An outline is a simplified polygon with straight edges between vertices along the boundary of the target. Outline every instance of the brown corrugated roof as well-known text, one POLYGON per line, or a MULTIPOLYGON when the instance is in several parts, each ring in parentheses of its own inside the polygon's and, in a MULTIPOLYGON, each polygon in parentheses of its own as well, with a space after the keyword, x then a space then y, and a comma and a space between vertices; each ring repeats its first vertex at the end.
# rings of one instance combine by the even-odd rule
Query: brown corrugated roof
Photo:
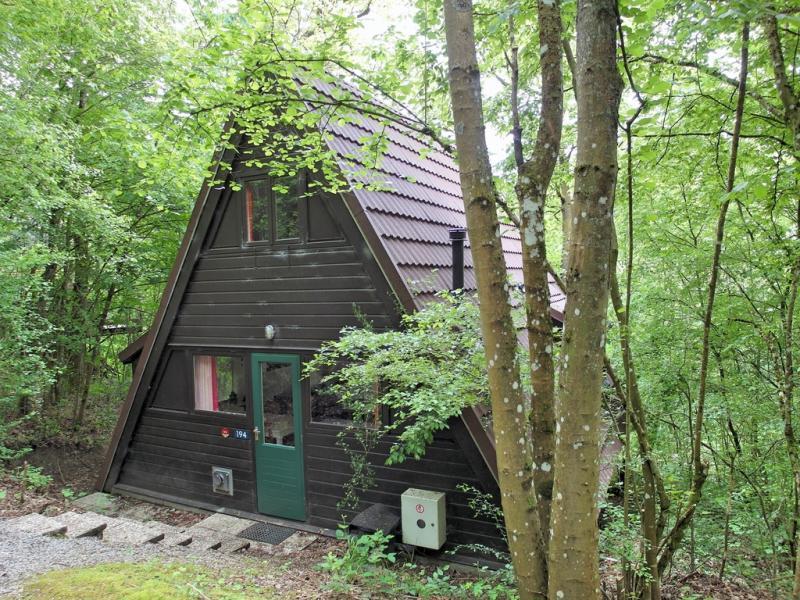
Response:
MULTIPOLYGON (((414 296, 414 303, 418 308, 429 302, 435 292, 451 288, 452 259, 448 228, 466 226, 457 165, 453 158, 432 141, 425 140, 418 134, 395 123, 382 123, 368 114, 348 115, 348 121, 332 119, 325 128, 329 135, 328 143, 350 183, 352 191, 376 236, 405 284, 414 296), (364 143, 368 138, 374 140, 375 133, 382 135, 386 141, 384 151, 378 155, 374 152, 365 150, 364 143)), ((503 226, 502 242, 509 275, 517 283, 522 284, 522 254, 518 232, 510 226, 503 226)), ((562 319, 565 300, 563 293, 551 278, 550 282, 551 310, 554 317, 562 319)), ((465 290, 475 290, 474 268, 467 241, 465 253, 465 290)), ((336 90, 331 84, 320 84, 318 89, 326 95, 337 96, 336 90)))

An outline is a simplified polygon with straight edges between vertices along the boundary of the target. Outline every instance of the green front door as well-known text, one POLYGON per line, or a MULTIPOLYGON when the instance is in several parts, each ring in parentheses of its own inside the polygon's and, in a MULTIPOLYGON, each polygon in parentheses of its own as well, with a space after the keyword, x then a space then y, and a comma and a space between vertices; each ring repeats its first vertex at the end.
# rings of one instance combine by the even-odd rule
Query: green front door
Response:
POLYGON ((295 355, 252 354, 254 434, 258 510, 262 513, 294 520, 305 520, 305 499, 302 442, 302 417, 300 383, 300 359, 295 355))

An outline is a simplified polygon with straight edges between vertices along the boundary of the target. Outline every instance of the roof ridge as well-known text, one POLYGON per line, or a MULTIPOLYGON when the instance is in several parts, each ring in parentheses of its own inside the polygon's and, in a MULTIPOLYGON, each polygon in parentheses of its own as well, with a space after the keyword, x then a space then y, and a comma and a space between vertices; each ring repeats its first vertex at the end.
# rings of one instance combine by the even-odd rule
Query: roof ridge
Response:
MULTIPOLYGON (((335 83, 318 80, 319 84, 326 85, 332 89, 340 86, 363 102, 368 102, 386 111, 403 122, 409 118, 418 119, 420 118, 405 106, 401 107, 409 114, 405 115, 377 99, 371 97, 368 101, 364 99, 364 92, 352 84, 344 80, 340 80, 335 83)), ((398 133, 407 136, 428 147, 443 154, 455 162, 454 156, 449 152, 445 146, 438 141, 423 133, 415 130, 409 126, 390 120, 385 124, 398 133)), ((316 90, 331 99, 337 100, 324 89, 316 90)), ((362 116, 371 117, 362 111, 354 110, 362 116)), ((395 105, 400 103, 392 98, 388 97, 395 105)), ((385 96, 385 92, 376 87, 379 92, 385 96)))

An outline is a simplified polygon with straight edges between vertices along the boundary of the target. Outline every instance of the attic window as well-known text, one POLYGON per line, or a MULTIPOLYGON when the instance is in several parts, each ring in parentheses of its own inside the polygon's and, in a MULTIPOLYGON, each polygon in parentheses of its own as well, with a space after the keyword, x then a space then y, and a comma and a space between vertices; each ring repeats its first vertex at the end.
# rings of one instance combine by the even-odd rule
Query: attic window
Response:
POLYGON ((203 411, 242 414, 246 414, 246 382, 244 361, 241 357, 198 355, 194 357, 194 410, 203 411))
POLYGON ((299 239, 300 235, 298 202, 300 194, 299 176, 287 176, 285 177, 270 177, 245 181, 243 185, 245 200, 246 222, 246 239, 250 242, 270 242, 293 241, 299 239))

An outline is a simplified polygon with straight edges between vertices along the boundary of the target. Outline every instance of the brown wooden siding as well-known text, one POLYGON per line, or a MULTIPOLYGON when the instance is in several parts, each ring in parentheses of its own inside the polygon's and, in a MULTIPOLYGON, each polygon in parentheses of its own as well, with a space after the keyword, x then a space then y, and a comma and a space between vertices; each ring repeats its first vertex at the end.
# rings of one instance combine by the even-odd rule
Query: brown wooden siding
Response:
MULTIPOLYGON (((209 346, 254 348, 267 351, 273 349, 316 349, 325 341, 337 338, 342 327, 360 325, 364 319, 377 328, 395 327, 399 319, 395 300, 376 263, 341 199, 335 195, 325 198, 325 218, 329 218, 341 233, 338 239, 321 242, 293 243, 281 246, 256 244, 230 248, 214 248, 213 240, 207 243, 194 269, 170 335, 169 344, 177 346, 209 346), (269 342, 265 341, 263 331, 266 324, 274 324, 277 330, 276 340, 269 342)), ((228 196, 229 203, 236 197, 228 196)), ((221 231, 212 226, 211 231, 221 231)))
MULTIPOLYGON (((400 509, 400 496, 409 486, 446 493, 448 535, 448 546, 477 543, 496 548, 503 548, 497 527, 485 517, 477 516, 468 505, 468 495, 456 489, 462 483, 484 491, 481 474, 477 473, 450 432, 444 429, 436 435, 422 460, 411 460, 390 467, 384 464, 393 440, 389 438, 382 440, 368 457, 374 469, 376 487, 360 493, 361 509, 378 502, 400 509)), ((337 445, 337 436, 341 429, 334 426, 310 423, 305 432, 306 489, 310 524, 334 529, 342 520, 342 514, 349 519, 356 512, 338 509, 337 505, 343 494, 343 487, 350 479, 352 472, 349 459, 345 451, 337 445)))
MULTIPOLYGON (((119 477, 119 483, 138 488, 230 508, 252 512, 255 508, 254 470, 251 443, 220 436, 221 423, 219 417, 150 408, 145 410, 133 437, 119 477), (234 495, 230 496, 212 493, 211 466, 232 468, 234 480, 234 495)), ((238 424, 229 417, 226 427, 238 424)), ((240 426, 249 428, 246 421, 240 421, 240 426)))
MULTIPOLYGON (((220 437, 220 426, 252 428, 251 409, 246 416, 199 414, 192 413, 191 349, 216 349, 220 351, 297 352, 307 359, 325 341, 337 338, 343 326, 358 325, 364 318, 380 329, 397 327, 400 311, 387 283, 342 200, 332 197, 326 205, 342 235, 330 241, 272 247, 265 245, 234 245, 231 239, 235 226, 229 223, 220 225, 219 220, 233 214, 223 206, 217 209, 216 216, 182 298, 161 360, 167 360, 170 355, 184 363, 181 368, 158 367, 163 376, 150 392, 117 481, 121 484, 173 497, 250 512, 256 512, 255 473, 251 442, 220 437), (219 495, 211 492, 211 466, 230 467, 234 473, 234 497, 219 495), (272 343, 264 339, 264 325, 275 324, 278 334, 272 343), (217 235, 225 237, 220 244, 214 243, 217 235)), ((495 524, 474 515, 466 495, 455 488, 463 483, 496 491, 490 473, 467 441, 445 430, 437 435, 423 459, 389 467, 384 464, 392 440, 383 440, 370 458, 375 467, 377 488, 362 493, 362 508, 377 501, 400 509, 400 494, 411 486, 446 492, 449 543, 480 543, 495 547, 502 546, 495 524)), ((303 382, 304 450, 308 523, 335 529, 343 514, 336 506, 351 475, 350 460, 337 443, 338 426, 309 423, 308 384, 303 382)), ((458 418, 450 425, 464 428, 458 418)))

